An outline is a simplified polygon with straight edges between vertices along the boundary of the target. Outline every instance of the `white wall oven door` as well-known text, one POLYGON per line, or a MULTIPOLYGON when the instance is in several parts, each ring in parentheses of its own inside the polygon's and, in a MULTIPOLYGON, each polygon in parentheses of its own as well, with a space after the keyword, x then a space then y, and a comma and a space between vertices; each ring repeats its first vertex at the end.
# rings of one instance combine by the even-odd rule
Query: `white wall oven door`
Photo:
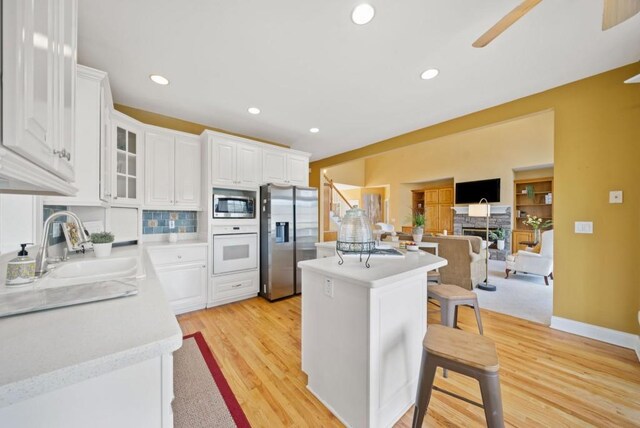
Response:
POLYGON ((253 269, 256 269, 258 265, 257 252, 258 245, 256 232, 246 234, 237 234, 213 235, 213 275, 223 274, 253 269))

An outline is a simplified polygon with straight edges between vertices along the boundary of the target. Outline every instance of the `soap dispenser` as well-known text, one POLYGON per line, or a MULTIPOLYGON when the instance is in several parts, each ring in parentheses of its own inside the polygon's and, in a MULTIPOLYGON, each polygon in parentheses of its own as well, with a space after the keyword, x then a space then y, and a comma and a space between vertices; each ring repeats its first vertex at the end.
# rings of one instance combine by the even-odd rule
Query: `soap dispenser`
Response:
POLYGON ((34 281, 35 277, 35 260, 28 256, 28 252, 26 250, 26 246, 31 244, 20 244, 22 248, 17 257, 8 262, 7 268, 6 285, 11 286, 26 284, 34 281))

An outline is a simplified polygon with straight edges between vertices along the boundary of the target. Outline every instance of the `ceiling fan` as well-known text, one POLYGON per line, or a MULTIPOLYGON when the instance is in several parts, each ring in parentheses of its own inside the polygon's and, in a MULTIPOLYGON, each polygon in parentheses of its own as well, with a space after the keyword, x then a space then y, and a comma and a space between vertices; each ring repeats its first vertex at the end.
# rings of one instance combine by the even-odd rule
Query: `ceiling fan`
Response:
MULTIPOLYGON (((488 44, 543 0, 524 0, 475 41, 472 46, 478 48, 482 48, 488 44)), ((640 10, 640 0, 604 0, 604 5, 602 25, 602 30, 604 31, 617 25, 637 14, 640 10)))

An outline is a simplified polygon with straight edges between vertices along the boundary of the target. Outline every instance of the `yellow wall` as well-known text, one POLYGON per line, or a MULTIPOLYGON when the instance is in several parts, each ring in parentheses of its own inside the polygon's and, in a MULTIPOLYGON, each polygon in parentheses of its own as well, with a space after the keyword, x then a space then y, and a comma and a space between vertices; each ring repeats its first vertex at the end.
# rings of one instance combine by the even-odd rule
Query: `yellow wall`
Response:
POLYGON ((361 187, 365 186, 365 159, 359 159, 354 161, 340 164, 326 169, 327 170, 326 174, 329 179, 333 180, 334 183, 338 183, 361 187))
POLYGON ((624 85, 623 80, 640 73, 640 63, 635 63, 611 71, 449 121, 312 163, 311 185, 317 185, 321 168, 493 124, 550 109, 554 110, 554 212, 555 248, 554 315, 635 334, 639 333, 637 314, 640 304, 640 188, 640 85, 624 85), (594 221, 594 235, 579 235, 574 233, 574 221, 589 220, 594 221), (624 190, 624 203, 617 205, 608 204, 608 190, 624 190))
POLYGON ((365 172, 367 186, 388 184, 394 197, 390 199, 390 221, 399 230, 402 225, 409 225, 408 220, 411 213, 411 193, 404 184, 431 181, 442 182, 444 177, 453 177, 455 182, 460 182, 496 178, 501 178, 501 205, 511 205, 513 198, 513 167, 526 167, 553 163, 553 111, 546 111, 541 113, 443 137, 390 151, 383 154, 367 158, 365 172))
POLYGON ((245 135, 234 133, 216 128, 163 115, 119 104, 114 104, 114 109, 143 123, 156 126, 199 135, 205 130, 210 130, 222 132, 233 135, 284 147, 288 147, 281 144, 268 141, 245 135))

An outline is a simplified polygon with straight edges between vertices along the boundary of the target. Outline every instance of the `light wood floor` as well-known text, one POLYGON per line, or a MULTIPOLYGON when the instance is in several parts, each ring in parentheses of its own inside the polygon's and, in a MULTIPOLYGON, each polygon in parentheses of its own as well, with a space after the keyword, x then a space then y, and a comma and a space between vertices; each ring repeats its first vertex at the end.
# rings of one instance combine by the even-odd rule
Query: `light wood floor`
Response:
MULTIPOLYGON (((615 427, 640 426, 640 365, 633 351, 553 330, 548 327, 489 311, 482 311, 485 334, 496 342, 501 366, 500 373, 505 421, 508 426, 581 427, 586 426, 615 427)), ((306 376, 300 371, 300 325, 301 299, 296 297, 274 303, 258 298, 179 316, 179 322, 185 334, 201 331, 209 344, 226 378, 252 425, 256 427, 295 426, 342 426, 306 388, 306 376)), ((485 426, 483 410, 434 390, 424 426, 485 426)), ((450 372, 448 379, 438 376, 436 385, 481 403, 477 381, 450 372)), ((477 331, 472 309, 461 308, 460 325, 463 330, 477 331)), ((429 322, 439 322, 438 308, 429 304, 429 322)), ((412 415, 411 409, 398 423, 397 427, 410 427, 412 415)))

